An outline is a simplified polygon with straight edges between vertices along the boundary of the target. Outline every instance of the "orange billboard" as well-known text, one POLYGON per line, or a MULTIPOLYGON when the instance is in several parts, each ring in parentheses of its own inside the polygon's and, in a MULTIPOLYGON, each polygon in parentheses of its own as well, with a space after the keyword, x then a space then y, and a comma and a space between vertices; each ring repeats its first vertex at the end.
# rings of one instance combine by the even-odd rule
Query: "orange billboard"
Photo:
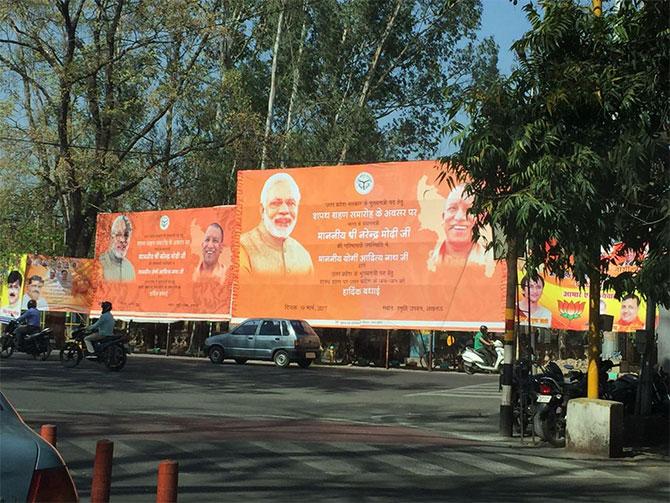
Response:
POLYGON ((112 301, 115 316, 137 319, 176 319, 223 320, 230 318, 231 268, 231 247, 234 223, 234 206, 216 206, 218 207, 125 213, 99 214, 97 221, 95 254, 98 267, 98 283, 92 313, 100 313, 99 303, 104 300, 112 301))
POLYGON ((96 271, 95 261, 91 259, 63 257, 55 257, 40 255, 29 255, 27 259, 24 286, 24 293, 21 303, 22 309, 26 309, 28 301, 32 299, 36 301, 38 309, 45 311, 88 313, 93 300, 96 271))
POLYGON ((237 258, 232 313, 234 320, 257 316, 279 316, 303 318, 318 326, 402 327, 465 330, 477 329, 483 323, 494 329, 503 329, 504 309, 505 267, 495 261, 491 251, 485 249, 490 233, 473 244, 472 233, 474 219, 468 212, 473 200, 463 194, 463 185, 439 181, 440 166, 435 160, 328 167, 296 168, 286 170, 242 171, 238 173, 236 238, 233 252, 237 258))

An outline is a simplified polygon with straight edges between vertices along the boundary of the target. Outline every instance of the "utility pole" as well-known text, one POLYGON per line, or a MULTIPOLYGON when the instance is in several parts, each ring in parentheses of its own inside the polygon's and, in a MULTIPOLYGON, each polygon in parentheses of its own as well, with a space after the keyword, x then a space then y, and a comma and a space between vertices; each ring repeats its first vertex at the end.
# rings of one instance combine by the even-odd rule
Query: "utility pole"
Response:
POLYGON ((602 0, 592 0, 592 9, 595 15, 595 16, 600 17, 602 14, 602 0))
POLYGON ((517 243, 516 238, 508 236, 507 243, 508 248, 506 257, 507 275, 505 317, 504 350, 504 359, 501 371, 501 383, 502 387, 499 431, 502 437, 513 437, 513 409, 512 398, 514 347, 515 340, 514 335, 515 313, 517 290, 517 243))

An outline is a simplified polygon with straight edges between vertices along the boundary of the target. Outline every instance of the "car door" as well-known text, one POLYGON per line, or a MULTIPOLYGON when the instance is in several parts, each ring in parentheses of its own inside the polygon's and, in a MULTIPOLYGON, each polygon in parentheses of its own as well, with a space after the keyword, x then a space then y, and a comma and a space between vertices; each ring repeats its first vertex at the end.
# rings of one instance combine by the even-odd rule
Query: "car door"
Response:
POLYGON ((254 348, 254 342, 261 320, 256 319, 252 319, 244 322, 230 333, 230 348, 226 347, 223 351, 227 351, 230 356, 240 358, 254 358, 255 353, 254 348))
POLYGON ((285 346, 288 339, 288 337, 282 334, 281 321, 274 319, 265 319, 261 322, 258 334, 257 334, 255 341, 255 353, 257 358, 267 359, 271 359, 275 349, 285 346))

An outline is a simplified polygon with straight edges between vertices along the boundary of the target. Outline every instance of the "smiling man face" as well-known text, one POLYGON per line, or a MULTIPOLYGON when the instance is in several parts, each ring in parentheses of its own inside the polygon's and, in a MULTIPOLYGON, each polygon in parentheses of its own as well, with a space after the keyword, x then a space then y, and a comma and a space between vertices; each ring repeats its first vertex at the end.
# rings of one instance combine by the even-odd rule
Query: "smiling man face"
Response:
POLYGON ((218 263, 222 250, 223 232, 221 227, 217 224, 211 224, 207 227, 202 244, 202 257, 203 269, 208 270, 213 270, 218 263))
POLYGON ((280 179, 275 181, 272 185, 268 187, 261 209, 262 213, 263 222, 268 232, 275 238, 284 239, 288 238, 294 229, 297 221, 299 200, 299 195, 296 191, 294 186, 288 180, 280 179))
POLYGON ((443 214, 444 228, 446 235, 446 240, 448 247, 452 250, 468 250, 472 245, 472 232, 475 220, 473 216, 468 214, 468 210, 472 207, 474 198, 472 196, 466 197, 464 194, 464 185, 457 185, 450 193, 446 199, 443 214))

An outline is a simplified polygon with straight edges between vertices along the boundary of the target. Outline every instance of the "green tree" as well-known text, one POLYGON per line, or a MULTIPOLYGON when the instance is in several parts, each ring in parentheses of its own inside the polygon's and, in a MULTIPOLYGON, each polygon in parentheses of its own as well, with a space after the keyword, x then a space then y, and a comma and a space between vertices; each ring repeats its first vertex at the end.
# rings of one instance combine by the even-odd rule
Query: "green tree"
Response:
POLYGON ((601 261, 601 249, 622 240, 635 249, 651 246, 641 274, 616 282, 620 292, 635 285, 644 295, 662 295, 667 303, 670 277, 667 273, 668 209, 668 121, 667 79, 659 79, 668 69, 668 2, 620 2, 619 8, 599 18, 574 0, 560 0, 524 6, 532 29, 514 44, 520 63, 508 82, 489 93, 480 89, 470 101, 474 119, 471 128, 464 131, 461 152, 455 158, 464 163, 464 170, 472 176, 477 208, 490 211, 489 220, 499 223, 506 232, 522 231, 531 246, 530 262, 535 267, 542 265, 558 276, 570 275, 590 290, 590 362, 598 357, 597 337, 601 276, 607 265, 601 261))

